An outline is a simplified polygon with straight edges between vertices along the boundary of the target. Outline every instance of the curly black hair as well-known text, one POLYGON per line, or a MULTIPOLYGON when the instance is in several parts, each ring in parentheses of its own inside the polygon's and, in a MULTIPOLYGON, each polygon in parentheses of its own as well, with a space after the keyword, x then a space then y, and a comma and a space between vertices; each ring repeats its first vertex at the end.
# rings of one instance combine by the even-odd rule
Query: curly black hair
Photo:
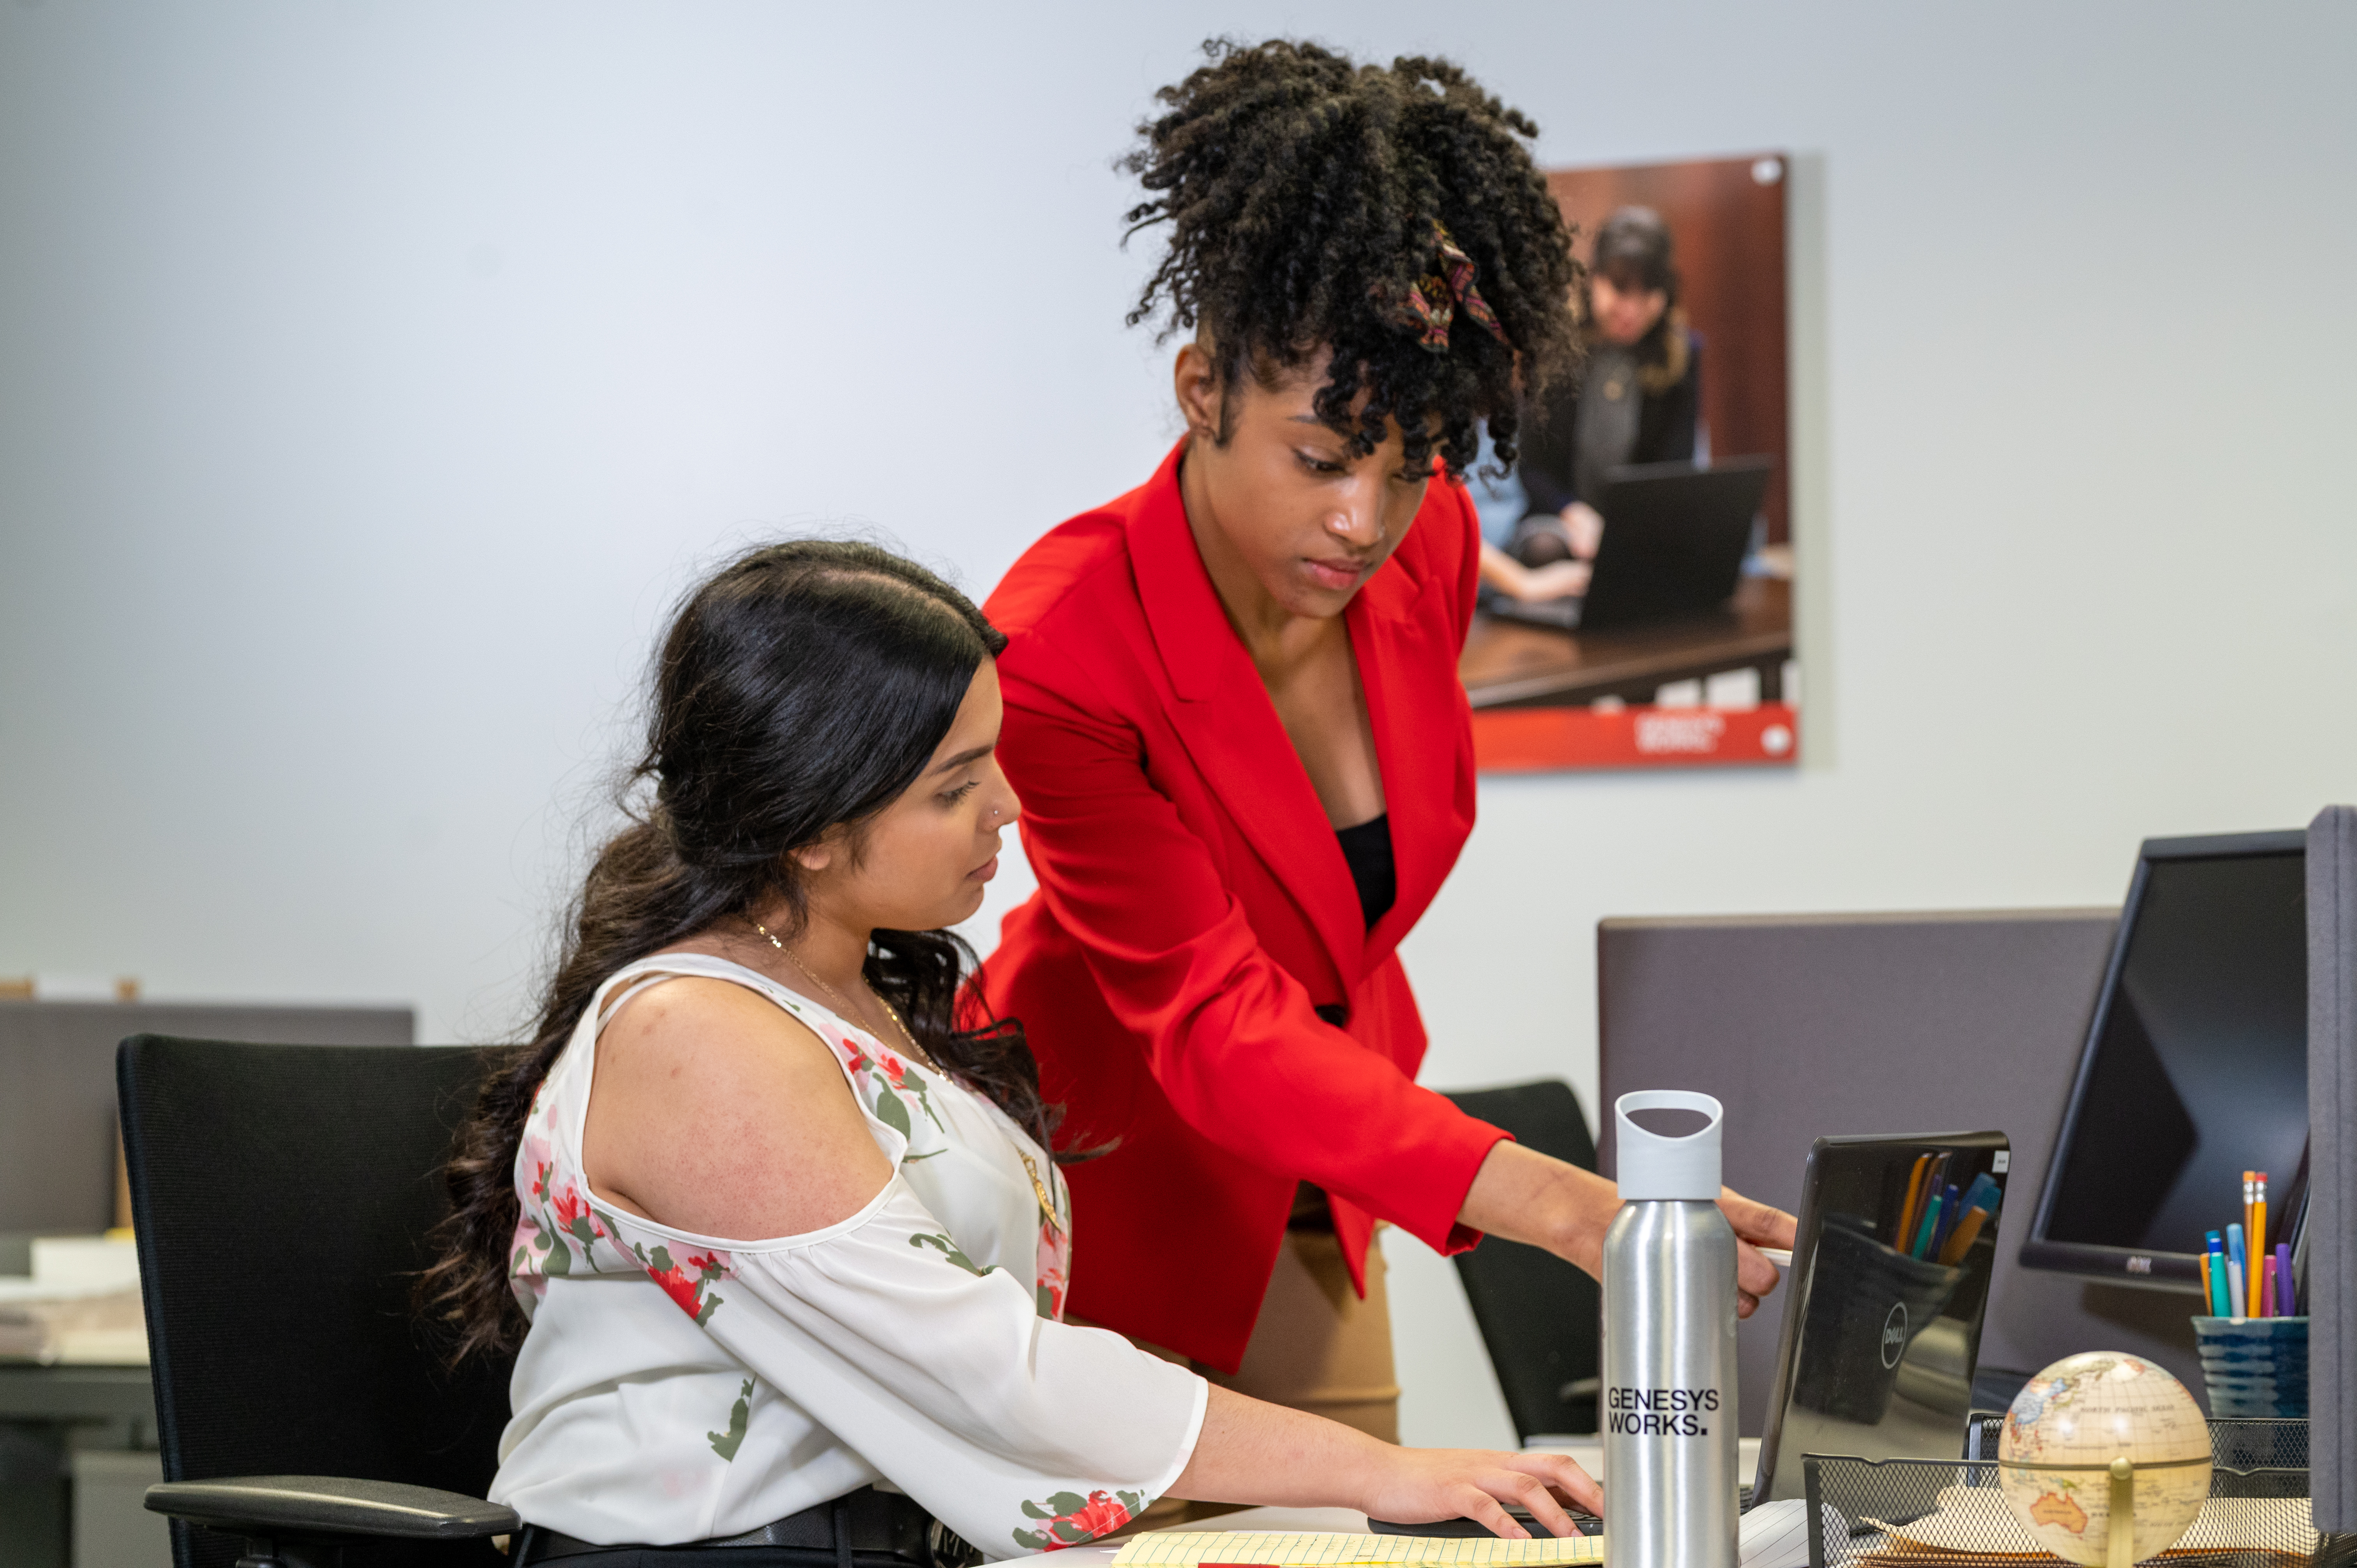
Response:
POLYGON ((1126 214, 1127 236, 1161 222, 1171 225, 1168 249, 1126 319, 1133 327, 1168 308, 1162 338, 1200 326, 1207 330, 1228 389, 1248 367, 1264 385, 1330 348, 1330 377, 1312 406, 1363 457, 1398 421, 1410 469, 1423 469, 1437 452, 1451 476, 1460 476, 1477 453, 1476 424, 1486 419, 1499 462, 1512 463, 1521 398, 1577 364, 1580 348, 1567 298, 1580 273, 1563 217, 1525 144, 1538 128, 1444 59, 1403 56, 1387 68, 1362 66, 1316 44, 1277 39, 1251 46, 1217 38, 1203 45, 1210 62, 1156 95, 1169 112, 1139 125, 1142 145, 1120 161, 1153 197, 1126 214), (1399 306, 1413 288, 1441 271, 1437 223, 1475 264, 1475 286, 1498 318, 1503 342, 1459 309, 1444 345, 1426 346, 1421 324, 1399 306), (1351 406, 1363 390, 1369 400, 1354 420, 1351 406))

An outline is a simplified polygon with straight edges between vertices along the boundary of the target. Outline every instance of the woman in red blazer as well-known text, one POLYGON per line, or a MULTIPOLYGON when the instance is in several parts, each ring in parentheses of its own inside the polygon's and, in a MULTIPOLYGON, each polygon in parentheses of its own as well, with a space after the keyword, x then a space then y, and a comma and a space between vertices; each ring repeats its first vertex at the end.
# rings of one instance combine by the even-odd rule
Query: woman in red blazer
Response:
MULTIPOLYGON (((1025 1024, 1049 1096, 1065 1105, 1064 1144, 1113 1150, 1075 1168, 1074 1312, 1277 1397, 1395 1437, 1387 1317, 1364 1297, 1380 1277, 1373 1227, 1390 1220, 1446 1253, 1491 1232, 1547 1246, 1594 1272, 1614 1200, 1609 1183, 1514 1144, 1415 1082, 1426 1036, 1395 948, 1436 894, 1472 828, 1476 794, 1469 709, 1456 667, 1473 607, 1480 536, 1460 478, 1482 419, 1510 463, 1520 390, 1564 369, 1573 351, 1568 234, 1522 142, 1535 129, 1440 61, 1364 69, 1308 45, 1227 48, 1174 89, 1130 165, 1159 196, 1132 218, 1173 224, 1172 243, 1135 316, 1169 305, 1173 329, 1194 328, 1175 366, 1186 435, 1143 487, 1056 528, 1021 557, 985 607, 1005 633, 1003 765, 1023 800, 1022 838, 1039 891, 1007 918, 982 982, 991 1005, 1025 1024)), ((1739 1232, 1789 1245, 1790 1218, 1729 1197, 1739 1232)), ((1773 1286, 1773 1268, 1745 1248, 1742 1283, 1752 1295, 1773 1286)))

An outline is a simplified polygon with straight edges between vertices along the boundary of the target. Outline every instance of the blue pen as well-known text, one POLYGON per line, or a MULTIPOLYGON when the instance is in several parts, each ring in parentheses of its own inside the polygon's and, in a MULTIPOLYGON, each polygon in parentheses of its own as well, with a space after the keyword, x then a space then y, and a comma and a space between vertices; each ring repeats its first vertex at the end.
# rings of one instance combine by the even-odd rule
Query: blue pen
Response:
POLYGON ((1926 1256, 1936 1256, 1944 1246, 1963 1211, 1958 1187, 1951 1182, 1945 1187, 1938 1227, 1926 1251, 1926 1256))
POLYGON ((2211 1262, 2210 1275, 2210 1305, 2212 1316, 2228 1316, 2225 1299, 2226 1256, 2221 1232, 2212 1230, 2206 1233, 2207 1251, 2211 1262))

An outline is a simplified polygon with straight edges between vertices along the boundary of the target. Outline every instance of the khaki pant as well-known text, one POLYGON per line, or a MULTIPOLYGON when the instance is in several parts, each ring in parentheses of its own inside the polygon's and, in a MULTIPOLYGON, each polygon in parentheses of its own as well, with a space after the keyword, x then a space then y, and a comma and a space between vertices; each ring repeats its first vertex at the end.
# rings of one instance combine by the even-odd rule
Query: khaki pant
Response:
MULTIPOLYGON (((1319 1414, 1391 1443, 1398 1442, 1398 1396, 1381 1247, 1371 1244, 1366 1260, 1367 1295, 1361 1300, 1352 1289, 1338 1240, 1330 1232, 1288 1231, 1237 1374, 1225 1375, 1150 1343, 1133 1341, 1151 1353, 1192 1368, 1213 1383, 1255 1399, 1319 1414)), ((1157 1529, 1231 1512, 1240 1506, 1164 1498, 1148 1506, 1131 1530, 1157 1529)))

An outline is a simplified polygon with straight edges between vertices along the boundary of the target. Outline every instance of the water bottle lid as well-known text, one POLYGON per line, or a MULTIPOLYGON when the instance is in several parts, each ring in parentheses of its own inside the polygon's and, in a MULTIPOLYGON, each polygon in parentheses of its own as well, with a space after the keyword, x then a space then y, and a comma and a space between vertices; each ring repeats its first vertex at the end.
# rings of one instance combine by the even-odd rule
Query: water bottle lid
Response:
POLYGON ((1700 1092, 1663 1090, 1629 1092, 1616 1101, 1618 1192, 1622 1200, 1673 1200, 1714 1201, 1719 1197, 1722 1172, 1721 1142, 1723 1106, 1713 1097, 1700 1092), (1701 1112, 1710 1119, 1706 1126, 1682 1137, 1671 1137, 1652 1133, 1631 1121, 1631 1112, 1647 1110, 1682 1110, 1701 1112))

